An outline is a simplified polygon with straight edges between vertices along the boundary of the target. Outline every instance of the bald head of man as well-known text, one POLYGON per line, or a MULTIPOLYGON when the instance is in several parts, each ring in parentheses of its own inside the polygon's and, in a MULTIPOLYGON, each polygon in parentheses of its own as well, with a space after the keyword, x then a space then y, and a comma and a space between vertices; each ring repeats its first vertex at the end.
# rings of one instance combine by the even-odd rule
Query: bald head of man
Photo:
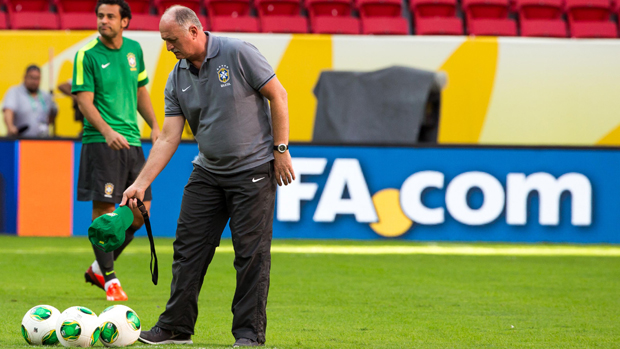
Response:
POLYGON ((187 59, 192 62, 197 61, 201 62, 206 55, 206 49, 207 35, 202 31, 202 26, 197 15, 190 9, 181 5, 176 5, 167 9, 162 16, 160 22, 159 26, 161 37, 166 43, 167 50, 173 52, 177 59, 187 59))

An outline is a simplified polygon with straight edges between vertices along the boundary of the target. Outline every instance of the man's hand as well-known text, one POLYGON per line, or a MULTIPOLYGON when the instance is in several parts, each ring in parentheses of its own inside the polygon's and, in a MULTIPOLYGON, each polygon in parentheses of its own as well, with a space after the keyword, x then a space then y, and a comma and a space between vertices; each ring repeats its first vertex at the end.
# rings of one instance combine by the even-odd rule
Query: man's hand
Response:
POLYGON ((126 205, 133 209, 137 208, 137 198, 143 201, 145 193, 146 188, 140 188, 134 183, 124 191, 122 200, 119 206, 124 206, 126 205))
POLYGON ((158 127, 152 129, 151 135, 151 139, 153 144, 156 142, 159 137, 160 133, 160 131, 158 127))
POLYGON ((111 129, 105 134, 104 135, 107 145, 114 150, 129 149, 130 149, 130 147, 126 138, 117 132, 111 129))
POLYGON ((295 176, 292 164, 292 160, 289 151, 287 151, 284 153, 279 153, 278 151, 274 151, 274 166, 276 179, 279 186, 286 185, 290 183, 295 180, 295 176))

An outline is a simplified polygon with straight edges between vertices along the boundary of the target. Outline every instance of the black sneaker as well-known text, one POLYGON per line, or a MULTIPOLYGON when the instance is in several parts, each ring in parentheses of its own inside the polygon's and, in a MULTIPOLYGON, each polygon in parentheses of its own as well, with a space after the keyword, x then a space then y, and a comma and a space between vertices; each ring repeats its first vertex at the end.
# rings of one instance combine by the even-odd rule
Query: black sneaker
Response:
POLYGON ((249 347, 264 346, 264 343, 260 343, 254 340, 246 338, 240 338, 233 344, 233 348, 240 347, 249 347))
POLYGON ((179 333, 161 328, 157 326, 153 326, 149 331, 142 331, 138 339, 139 341, 143 343, 155 345, 164 344, 193 344, 190 334, 179 333))

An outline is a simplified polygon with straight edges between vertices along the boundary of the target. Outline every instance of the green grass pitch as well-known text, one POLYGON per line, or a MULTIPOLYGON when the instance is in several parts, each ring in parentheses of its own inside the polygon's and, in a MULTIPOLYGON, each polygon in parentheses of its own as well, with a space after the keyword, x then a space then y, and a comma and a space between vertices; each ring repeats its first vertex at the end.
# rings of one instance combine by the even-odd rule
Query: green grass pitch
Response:
MULTIPOLYGON (((606 246, 584 247, 577 246, 465 244, 426 244, 397 241, 371 242, 313 241, 273 241, 271 285, 268 308, 267 348, 620 348, 620 248, 606 246)), ((20 238, 0 235, 0 348, 18 348, 29 347, 20 335, 21 318, 30 307, 39 304, 50 304, 62 310, 75 305, 85 306, 99 313, 110 304, 102 290, 84 283, 83 273, 94 258, 87 238, 20 238)), ((172 239, 157 239, 161 283, 155 287, 150 281, 148 239, 138 237, 116 263, 116 271, 130 300, 124 303, 140 315, 144 329, 150 329, 164 308, 169 295, 172 255, 172 239)), ((230 307, 235 285, 231 241, 224 240, 208 272, 199 301, 200 312, 193 339, 195 348, 224 348, 232 345, 230 307)), ((187 346, 159 346, 163 348, 187 348, 187 346)))

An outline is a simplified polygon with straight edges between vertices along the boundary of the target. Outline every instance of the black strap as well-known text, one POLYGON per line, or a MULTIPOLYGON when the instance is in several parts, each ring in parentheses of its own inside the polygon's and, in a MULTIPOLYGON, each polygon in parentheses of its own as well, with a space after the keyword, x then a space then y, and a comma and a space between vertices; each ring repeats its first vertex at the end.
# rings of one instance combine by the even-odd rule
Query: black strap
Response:
POLYGON ((157 286, 158 278, 158 264, 152 232, 149 217, 148 212, 142 201, 136 198, 138 207, 144 219, 144 223, 146 228, 150 244, 151 256, 150 266, 150 270, 152 275, 152 282, 157 286), (153 259, 154 261, 154 268, 153 265, 153 259))

